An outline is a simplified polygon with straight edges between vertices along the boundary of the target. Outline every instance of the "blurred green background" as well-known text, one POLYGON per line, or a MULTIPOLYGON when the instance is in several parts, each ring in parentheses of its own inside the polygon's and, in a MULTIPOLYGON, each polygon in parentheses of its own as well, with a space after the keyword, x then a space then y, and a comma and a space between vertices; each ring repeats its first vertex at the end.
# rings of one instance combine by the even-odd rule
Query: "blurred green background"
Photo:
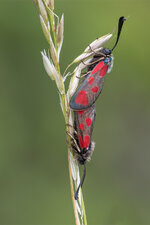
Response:
MULTIPOLYGON (((96 104, 97 114, 93 137, 96 143, 96 148, 91 161, 87 167, 87 175, 84 185, 84 196, 87 214, 88 224, 93 225, 131 225, 135 224, 144 225, 150 224, 150 111, 149 41, 150 37, 150 1, 146 0, 107 1, 95 0, 55 0, 55 12, 60 16, 63 11, 65 15, 65 37, 61 57, 61 66, 62 72, 75 57, 81 53, 88 44, 97 38, 113 30, 117 23, 120 16, 130 16, 124 26, 119 43, 114 52, 115 59, 113 71, 107 76, 102 94, 96 104)), ((0 0, 0 225, 69 225, 74 224, 74 218, 70 193, 64 120, 59 105, 59 100, 55 84, 49 78, 44 70, 40 51, 48 48, 42 32, 37 11, 31 0, 0 0)), ((110 47, 114 44, 112 40, 110 47)))

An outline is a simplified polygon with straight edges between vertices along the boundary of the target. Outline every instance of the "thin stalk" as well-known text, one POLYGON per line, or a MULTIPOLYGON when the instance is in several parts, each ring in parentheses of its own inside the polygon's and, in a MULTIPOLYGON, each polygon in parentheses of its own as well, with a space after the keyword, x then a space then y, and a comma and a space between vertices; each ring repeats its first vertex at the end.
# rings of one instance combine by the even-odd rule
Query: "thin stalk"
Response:
POLYGON ((50 10, 49 12, 50 24, 52 28, 52 31, 54 43, 56 50, 57 48, 57 43, 55 31, 56 27, 55 29, 54 18, 54 16, 50 10))
MULTIPOLYGON (((57 43, 55 31, 55 24, 54 15, 56 15, 53 11, 53 9, 50 9, 49 6, 48 7, 45 0, 42 0, 43 3, 47 12, 48 12, 49 17, 50 25, 52 29, 52 33, 55 47, 57 50, 57 43)), ((38 0, 33 0, 36 6, 37 4, 38 6, 37 1, 38 0)))
MULTIPOLYGON (((69 174, 70 186, 71 190, 71 194, 73 206, 74 215, 75 217, 75 221, 76 225, 80 225, 80 222, 76 206, 74 197, 74 193, 73 182, 72 177, 71 168, 70 153, 71 141, 69 136, 67 136, 68 152, 68 160, 69 174)), ((65 122, 67 125, 69 120, 67 111, 65 103, 65 96, 63 95, 61 95, 61 97, 63 108, 64 115, 65 119, 65 122)), ((68 127, 66 127, 66 131, 68 131, 68 127)))
MULTIPOLYGON (((57 46, 58 48, 57 43, 57 42, 55 30, 56 29, 55 26, 54 14, 52 10, 49 8, 48 9, 48 13, 49 17, 50 25, 52 29, 51 30, 52 36, 53 34, 53 39, 56 52, 58 51, 57 46)), ((60 75, 60 80, 62 77, 60 73, 60 68, 58 58, 57 59, 56 66, 57 70, 60 75)))
MULTIPOLYGON (((71 169, 70 153, 70 145, 71 141, 69 136, 67 136, 68 152, 68 160, 69 174, 70 186, 71 190, 71 194, 73 206, 74 215, 75 217, 75 221, 76 225, 80 225, 80 222, 76 206, 74 196, 74 192, 73 183, 71 169)), ((68 120, 67 113, 65 113, 64 115, 65 117, 65 121, 67 125, 68 120)), ((64 108, 65 104, 63 104, 64 110, 67 110, 66 109, 65 106, 64 108)), ((62 96, 62 103, 64 99, 62 95, 61 98, 62 96)), ((68 129, 66 126, 66 130, 68 131, 68 129)), ((65 112, 67 111, 65 111, 63 111, 65 112)))
POLYGON ((75 202, 74 193, 73 183, 72 179, 71 168, 70 153, 70 149, 68 149, 68 159, 69 173, 70 185, 71 191, 71 195, 72 199, 73 207, 74 212, 75 220, 76 225, 80 225, 80 222, 76 206, 75 202))
POLYGON ((86 213, 85 208, 83 196, 82 191, 81 189, 81 203, 83 211, 83 219, 84 225, 87 225, 86 213))

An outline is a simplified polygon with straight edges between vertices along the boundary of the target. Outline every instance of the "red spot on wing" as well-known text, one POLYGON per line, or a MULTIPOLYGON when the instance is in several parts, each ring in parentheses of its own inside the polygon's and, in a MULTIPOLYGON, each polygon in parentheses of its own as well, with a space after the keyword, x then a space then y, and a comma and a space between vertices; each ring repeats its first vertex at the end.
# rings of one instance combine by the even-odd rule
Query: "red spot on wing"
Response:
POLYGON ((80 130, 83 130, 84 125, 82 124, 84 123, 80 123, 80 128, 79 126, 80 130))
POLYGON ((77 111, 78 114, 83 114, 85 112, 83 111, 77 111))
POLYGON ((88 82, 90 86, 94 81, 94 77, 90 76, 88 79, 88 82))
POLYGON ((77 101, 75 102, 81 105, 85 105, 84 106, 88 105, 88 99, 86 95, 86 91, 83 90, 79 91, 79 92, 77 96, 75 101, 77 101))
POLYGON ((84 142, 83 145, 85 149, 86 147, 86 150, 89 146, 90 141, 90 137, 87 135, 85 135, 84 138, 84 142))
POLYGON ((100 76, 104 77, 107 71, 107 66, 106 63, 100 71, 99 76, 100 76))
POLYGON ((105 65, 103 61, 100 61, 94 68, 91 74, 93 74, 102 69, 103 66, 105 65))
POLYGON ((87 118, 86 121, 87 126, 90 126, 92 122, 91 118, 87 118))
POLYGON ((84 146, 83 140, 80 134, 78 136, 79 138, 79 142, 81 150, 85 147, 84 146))
POLYGON ((91 90, 92 92, 97 93, 99 89, 98 86, 94 86, 91 90))

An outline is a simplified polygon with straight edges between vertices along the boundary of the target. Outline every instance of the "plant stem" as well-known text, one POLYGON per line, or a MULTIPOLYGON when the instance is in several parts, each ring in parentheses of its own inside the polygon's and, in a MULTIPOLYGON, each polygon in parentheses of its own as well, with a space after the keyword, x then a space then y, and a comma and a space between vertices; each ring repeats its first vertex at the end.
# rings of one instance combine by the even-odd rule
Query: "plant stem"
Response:
POLYGON ((81 203, 83 211, 83 219, 84 225, 87 225, 86 213, 85 208, 83 196, 82 191, 81 189, 81 203))
POLYGON ((68 149, 68 159, 69 173, 70 185, 71 191, 71 195, 72 199, 73 207, 74 212, 75 220, 76 225, 80 225, 80 222, 76 206, 75 202, 74 193, 73 184, 71 171, 71 167, 70 154, 70 149, 68 149))
POLYGON ((50 24, 52 29, 53 38, 54 40, 54 44, 57 51, 57 43, 55 31, 56 28, 53 26, 55 26, 54 21, 54 13, 53 15, 51 11, 49 11, 50 24))

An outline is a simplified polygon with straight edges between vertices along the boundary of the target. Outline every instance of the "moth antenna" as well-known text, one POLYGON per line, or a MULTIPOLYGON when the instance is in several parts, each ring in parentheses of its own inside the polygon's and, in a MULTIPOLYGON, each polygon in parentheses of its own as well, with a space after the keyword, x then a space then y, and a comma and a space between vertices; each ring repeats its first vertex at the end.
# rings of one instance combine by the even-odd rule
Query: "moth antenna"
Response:
POLYGON ((78 198, 78 194, 80 189, 81 186, 82 188, 82 184, 83 185, 86 174, 86 164, 84 164, 84 168, 82 177, 79 185, 77 189, 75 194, 74 195, 75 200, 79 199, 78 198))
POLYGON ((126 19, 126 18, 122 16, 122 17, 119 18, 118 27, 117 39, 115 44, 113 48, 112 47, 111 52, 113 51, 117 44, 118 43, 121 32, 123 24, 126 19))

